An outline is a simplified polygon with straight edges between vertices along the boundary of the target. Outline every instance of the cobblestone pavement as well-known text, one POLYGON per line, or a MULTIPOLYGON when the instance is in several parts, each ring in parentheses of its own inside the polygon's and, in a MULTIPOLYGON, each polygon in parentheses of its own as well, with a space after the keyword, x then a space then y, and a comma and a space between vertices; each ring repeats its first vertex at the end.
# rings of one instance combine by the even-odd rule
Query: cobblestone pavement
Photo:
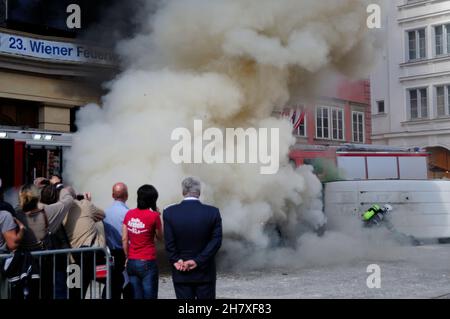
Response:
MULTIPOLYGON (((408 247, 414 257, 409 260, 402 260, 385 262, 367 261, 360 261, 349 264, 345 264, 323 267, 291 269, 270 269, 262 271, 251 271, 239 273, 226 273, 222 272, 218 274, 217 291, 217 298, 259 298, 263 299, 270 298, 295 299, 300 298, 436 298, 450 299, 450 245, 430 245, 418 247, 408 247), (368 289, 366 282, 368 276, 367 265, 377 263, 381 270, 381 289, 368 289)), ((175 297, 171 279, 167 273, 163 273, 160 278, 159 297, 165 299, 175 297)))

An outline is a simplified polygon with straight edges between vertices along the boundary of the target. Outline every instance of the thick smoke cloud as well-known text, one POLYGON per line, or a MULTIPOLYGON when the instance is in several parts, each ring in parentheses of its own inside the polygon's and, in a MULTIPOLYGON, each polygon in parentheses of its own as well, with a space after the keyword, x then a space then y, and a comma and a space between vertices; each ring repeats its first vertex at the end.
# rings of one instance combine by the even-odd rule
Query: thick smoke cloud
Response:
POLYGON ((313 99, 324 75, 337 73, 352 76, 365 76, 372 59, 373 44, 366 25, 366 2, 359 0, 332 0, 328 1, 306 0, 167 0, 160 3, 155 14, 154 1, 147 1, 153 10, 141 9, 153 13, 141 21, 142 31, 131 39, 121 42, 117 48, 122 58, 125 71, 108 84, 109 93, 103 97, 102 106, 88 105, 79 112, 77 123, 79 130, 74 139, 66 170, 69 178, 80 191, 91 191, 99 205, 109 205, 111 185, 118 181, 126 181, 131 191, 130 207, 135 205, 134 191, 143 183, 152 183, 160 191, 160 207, 181 200, 180 182, 185 176, 196 175, 204 182, 203 201, 216 205, 221 209, 225 236, 224 254, 229 262, 255 251, 254 262, 261 264, 258 254, 269 251, 282 254, 284 250, 273 251, 274 238, 281 233, 289 254, 298 247, 301 230, 307 227, 314 229, 324 224, 326 219, 322 212, 321 185, 309 166, 295 170, 288 162, 289 147, 295 143, 288 121, 271 117, 275 108, 285 106, 294 95, 313 99), (260 175, 258 167, 251 165, 175 165, 169 156, 174 142, 169 139, 174 128, 181 127, 192 129, 194 119, 202 119, 204 127, 255 127, 280 128, 280 169, 277 175, 260 175))

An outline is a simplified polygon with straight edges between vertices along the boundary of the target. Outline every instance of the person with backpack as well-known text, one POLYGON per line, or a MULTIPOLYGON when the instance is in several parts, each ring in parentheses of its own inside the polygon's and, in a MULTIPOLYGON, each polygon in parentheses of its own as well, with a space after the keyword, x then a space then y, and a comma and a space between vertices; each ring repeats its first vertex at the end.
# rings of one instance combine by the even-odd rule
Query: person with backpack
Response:
MULTIPOLYGON (((52 240, 52 236, 60 227, 63 221, 73 204, 73 199, 68 188, 61 189, 58 202, 50 205, 40 205, 40 190, 35 184, 28 184, 21 187, 19 193, 19 208, 17 212, 17 219, 25 225, 26 229, 20 247, 21 250, 28 252, 53 249, 52 240)), ((41 294, 41 299, 49 299, 53 297, 52 271, 53 273, 51 258, 46 258, 42 257, 41 264, 41 285, 42 289, 41 294)), ((31 294, 40 293, 32 290, 31 294)))
POLYGON ((31 251, 51 249, 50 234, 55 233, 60 227, 67 214, 72 206, 74 200, 68 188, 61 189, 59 201, 53 204, 39 207, 40 197, 40 191, 34 184, 29 184, 21 187, 19 194, 19 206, 20 210, 17 214, 17 218, 27 227, 21 246, 21 248, 31 251))

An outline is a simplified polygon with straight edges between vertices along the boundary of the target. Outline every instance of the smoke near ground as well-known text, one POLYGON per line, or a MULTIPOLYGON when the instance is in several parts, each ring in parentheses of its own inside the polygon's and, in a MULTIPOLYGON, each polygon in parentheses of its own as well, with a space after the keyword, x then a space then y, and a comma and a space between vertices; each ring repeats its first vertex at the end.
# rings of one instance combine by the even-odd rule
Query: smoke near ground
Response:
POLYGON ((312 99, 320 94, 321 83, 329 75, 366 76, 373 60, 374 42, 366 26, 366 1, 356 0, 319 1, 315 0, 167 0, 161 2, 155 14, 155 1, 148 1, 151 11, 144 7, 140 12, 153 12, 141 21, 142 31, 132 38, 121 42, 117 48, 124 64, 124 71, 108 85, 109 93, 103 97, 102 106, 88 105, 78 113, 78 127, 65 171, 78 190, 91 191, 97 203, 105 207, 111 200, 111 185, 121 180, 129 185, 131 195, 129 206, 135 206, 135 190, 144 183, 151 183, 160 191, 160 207, 181 200, 180 182, 185 176, 196 175, 203 181, 203 201, 218 206, 222 213, 225 238, 222 254, 222 265, 245 264, 249 267, 293 263, 301 259, 326 263, 330 260, 340 260, 359 255, 359 249, 352 249, 353 239, 337 233, 329 233, 322 239, 312 234, 301 235, 304 230, 318 228, 325 223, 321 198, 321 185, 310 167, 292 168, 288 159, 289 147, 295 143, 288 120, 272 118, 272 112, 298 97, 312 99), (174 165, 170 157, 174 142, 170 140, 172 131, 180 126, 192 129, 194 119, 203 120, 204 127, 280 128, 280 171, 275 175, 260 175, 259 166, 229 164, 217 165, 174 165))

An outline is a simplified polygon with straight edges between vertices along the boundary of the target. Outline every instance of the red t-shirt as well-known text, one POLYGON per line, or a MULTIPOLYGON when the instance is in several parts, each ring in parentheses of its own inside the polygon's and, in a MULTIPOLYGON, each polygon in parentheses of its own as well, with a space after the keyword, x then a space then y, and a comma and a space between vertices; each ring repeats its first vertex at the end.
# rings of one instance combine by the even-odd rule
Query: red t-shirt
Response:
POLYGON ((124 219, 123 224, 127 226, 129 244, 128 255, 128 259, 149 260, 156 260, 156 250, 154 238, 155 238, 156 230, 161 230, 161 225, 160 214, 149 209, 143 210, 137 208, 135 209, 129 210, 124 219))

